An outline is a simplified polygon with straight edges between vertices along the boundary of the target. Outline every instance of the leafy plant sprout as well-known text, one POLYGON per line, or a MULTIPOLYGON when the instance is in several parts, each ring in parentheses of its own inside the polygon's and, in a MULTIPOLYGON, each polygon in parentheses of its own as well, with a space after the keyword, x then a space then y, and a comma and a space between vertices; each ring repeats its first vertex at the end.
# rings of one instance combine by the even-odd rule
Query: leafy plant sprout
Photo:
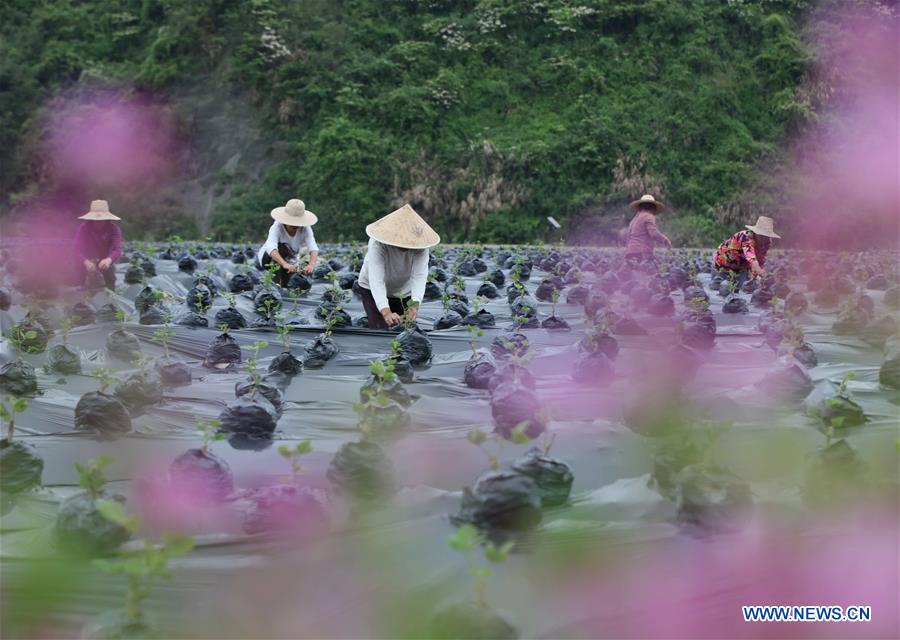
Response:
POLYGON ((279 303, 274 299, 268 296, 264 301, 262 305, 256 308, 256 311, 263 315, 264 317, 268 318, 272 318, 275 311, 279 303))
POLYGON ((478 338, 484 336, 484 332, 482 328, 476 325, 466 325, 466 330, 469 336, 470 347, 471 347, 473 353, 473 357, 477 357, 477 342, 478 338))
POLYGON ((115 317, 120 324, 120 329, 124 330, 125 326, 130 314, 126 310, 122 308, 118 308, 115 313, 115 317))
POLYGON ((204 298, 203 294, 199 289, 195 293, 195 304, 197 311, 200 315, 204 315, 211 305, 208 303, 204 302, 204 298))
POLYGON ((487 608, 487 581, 494 573, 487 564, 478 563, 475 552, 478 547, 482 548, 484 557, 488 563, 499 564, 505 561, 515 542, 509 541, 498 547, 491 542, 486 540, 476 527, 470 524, 464 524, 451 536, 447 538, 447 543, 452 549, 461 553, 465 556, 468 566, 468 572, 475 579, 474 590, 474 596, 475 604, 481 608, 487 608))
MULTIPOLYGON (((467 436, 467 440, 481 450, 487 457, 491 468, 497 471, 500 467, 500 457, 503 451, 506 441, 503 437, 496 433, 490 435, 480 429, 476 428, 468 432, 467 436), (491 449, 485 446, 489 441, 492 444, 491 449)), ((511 430, 510 441, 516 445, 528 444, 531 440, 526 432, 529 422, 524 420, 511 430)))
POLYGON ((554 287, 551 294, 552 314, 553 317, 556 317, 556 308, 560 298, 560 290, 554 287))
POLYGON ((710 306, 709 300, 702 296, 696 296, 687 301, 686 306, 694 313, 698 315, 704 315, 709 310, 710 306))
POLYGON ((396 339, 392 339, 389 344, 391 351, 390 355, 390 359, 396 362, 401 356, 402 352, 402 346, 400 342, 396 339))
POLYGON ((229 335, 230 329, 230 325, 226 323, 221 323, 216 325, 219 330, 225 335, 229 335))
POLYGON ((91 375, 98 381, 98 391, 103 394, 109 386, 115 382, 117 373, 114 369, 101 367, 94 370, 91 375))
POLYGON ((253 389, 251 393, 251 398, 255 397, 255 395, 262 383, 262 378, 258 364, 258 358, 259 350, 268 346, 268 343, 264 341, 258 341, 243 347, 252 353, 246 360, 244 364, 244 368, 250 378, 253 389))
POLYGON ((295 317, 298 313, 298 308, 299 300, 301 293, 298 289, 288 289, 288 296, 291 300, 292 303, 291 312, 295 317))
POLYGON ((230 292, 226 292, 222 294, 230 308, 234 308, 236 301, 236 295, 230 292))
POLYGON ((5 396, 0 402, 0 417, 7 421, 7 441, 11 442, 13 438, 15 427, 15 419, 17 414, 24 413, 28 407, 28 402, 26 398, 22 398, 11 396, 5 396))
POLYGON ((372 437, 377 426, 371 415, 372 411, 390 406, 391 401, 385 392, 386 387, 394 382, 396 378, 394 367, 394 360, 389 359, 385 361, 375 360, 370 362, 369 369, 376 382, 375 386, 369 391, 364 402, 354 403, 353 409, 359 416, 359 427, 365 437, 372 437))
POLYGON ((218 428, 222 425, 220 419, 207 419, 198 417, 196 420, 197 427, 202 436, 202 451, 208 454, 210 450, 213 441, 217 441, 224 440, 227 436, 223 433, 217 433, 218 428))
POLYGON ((164 357, 167 362, 170 358, 169 341, 175 334, 174 330, 171 328, 170 324, 174 316, 171 312, 166 312, 164 315, 164 322, 163 326, 155 330, 153 336, 152 340, 163 347, 164 357))
MULTIPOLYGON (((119 553, 119 557, 106 559, 94 559, 93 564, 100 570, 109 574, 126 576, 128 582, 125 601, 125 622, 132 625, 144 625, 142 603, 150 594, 154 580, 158 578, 171 578, 171 573, 167 565, 171 559, 189 552, 194 546, 194 538, 184 535, 163 533, 158 544, 145 537, 141 548, 124 550, 119 553)), ((140 518, 128 514, 123 504, 115 500, 98 500, 97 509, 104 518, 123 527, 133 535, 138 532, 141 522, 140 518)))
POLYGON ((324 330, 323 335, 328 339, 332 334, 334 326, 338 323, 339 319, 338 312, 342 310, 342 306, 335 306, 328 314, 324 321, 324 330))
POLYGON ((279 264, 274 261, 271 261, 264 272, 262 277, 263 281, 264 288, 271 288, 274 282, 275 275, 280 268, 281 268, 279 264))
POLYGON ((103 489, 108 481, 106 478, 104 471, 112 462, 112 458, 108 456, 101 456, 90 460, 85 464, 75 463, 75 467, 79 475, 79 486, 89 494, 91 498, 95 500, 100 496, 103 489))
POLYGON ((69 318, 64 316, 59 321, 59 326, 62 336, 62 344, 67 346, 68 342, 68 338, 72 328, 72 323, 69 318))
POLYGON ((401 298, 401 304, 403 311, 403 322, 404 330, 410 330, 416 321, 411 318, 409 312, 412 309, 419 309, 420 304, 417 300, 411 300, 406 304, 401 298))
POLYGON ((37 337, 37 332, 32 329, 25 329, 20 326, 16 325, 9 332, 7 338, 10 343, 19 354, 30 353, 38 353, 37 347, 29 343, 37 337))
POLYGON ((277 323, 276 328, 276 332, 281 340, 282 345, 284 352, 290 352, 291 342, 290 327, 287 323, 287 318, 285 314, 281 313, 275 316, 277 323))
POLYGON ((312 448, 310 439, 305 439, 293 446, 285 445, 280 445, 277 449, 278 453, 290 463, 291 471, 290 482, 295 485, 299 484, 299 477, 302 472, 302 468, 300 464, 300 457, 311 452, 312 448))

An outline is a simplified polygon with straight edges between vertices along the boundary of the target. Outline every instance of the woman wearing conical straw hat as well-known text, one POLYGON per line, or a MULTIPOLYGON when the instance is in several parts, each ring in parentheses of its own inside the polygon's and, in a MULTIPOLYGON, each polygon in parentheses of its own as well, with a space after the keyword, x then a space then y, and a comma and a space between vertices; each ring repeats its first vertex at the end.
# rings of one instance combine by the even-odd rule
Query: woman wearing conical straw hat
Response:
POLYGON ((756 277, 766 275, 764 267, 772 239, 780 239, 779 235, 774 231, 774 222, 771 217, 760 216, 755 225, 746 225, 746 229, 738 231, 718 247, 714 255, 714 266, 720 270, 737 274, 739 290, 748 277, 756 277))
POLYGON ((318 258, 318 247, 311 227, 318 221, 317 216, 305 208, 304 201, 297 199, 291 199, 282 207, 277 207, 271 211, 271 216, 275 221, 270 227, 266 241, 258 250, 257 261, 259 266, 266 269, 273 263, 277 264, 275 275, 275 282, 285 288, 291 275, 298 271, 305 275, 313 272, 318 258), (299 265, 300 256, 309 254, 309 260, 306 266, 301 269, 299 265))
POLYGON ((651 194, 647 194, 629 204, 635 214, 627 230, 627 235, 625 257, 632 260, 648 261, 652 262, 654 245, 659 244, 672 248, 672 244, 668 237, 659 231, 656 224, 656 216, 665 209, 664 203, 657 201, 651 194))
POLYGON ((116 278, 115 262, 121 254, 122 241, 120 228, 115 222, 121 219, 110 212, 107 200, 93 200, 91 204, 90 211, 79 217, 83 222, 79 225, 74 239, 75 277, 79 285, 84 285, 88 273, 99 272, 102 276, 106 287, 114 290, 116 278))
POLYGON ((402 323, 404 313, 409 321, 416 321, 418 314, 418 306, 423 300, 429 265, 429 248, 440 243, 440 237, 410 205, 406 205, 367 226, 365 231, 369 237, 368 249, 359 276, 360 290, 370 329, 387 329, 402 323))

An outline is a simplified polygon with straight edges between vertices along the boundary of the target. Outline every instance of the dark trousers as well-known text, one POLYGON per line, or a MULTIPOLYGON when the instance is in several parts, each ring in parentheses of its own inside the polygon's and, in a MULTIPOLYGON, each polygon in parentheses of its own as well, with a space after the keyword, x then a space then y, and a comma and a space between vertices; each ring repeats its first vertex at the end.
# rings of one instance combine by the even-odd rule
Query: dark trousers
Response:
MULTIPOLYGON (((360 286, 359 291, 368 320, 370 329, 387 330, 390 328, 385 321, 378 307, 370 290, 360 286)), ((401 300, 400 298, 388 297, 389 306, 392 311, 398 314, 403 315, 405 308, 411 301, 411 296, 401 300)))
MULTIPOLYGON (((282 287, 286 288, 289 279, 292 273, 287 271, 278 264, 274 274, 274 281, 282 287)), ((286 243, 279 243, 277 249, 282 259, 287 262, 294 258, 294 252, 286 243)), ((261 267, 268 270, 270 264, 275 262, 273 258, 267 253, 263 253, 261 267)))
MULTIPOLYGON (((74 266, 74 276, 73 280, 76 286, 81 286, 85 288, 88 272, 83 263, 83 259, 76 259, 74 266)), ((101 274, 103 278, 105 287, 109 289, 115 289, 116 279, 116 272, 115 263, 112 263, 108 269, 104 270, 97 268, 97 272, 101 274)))

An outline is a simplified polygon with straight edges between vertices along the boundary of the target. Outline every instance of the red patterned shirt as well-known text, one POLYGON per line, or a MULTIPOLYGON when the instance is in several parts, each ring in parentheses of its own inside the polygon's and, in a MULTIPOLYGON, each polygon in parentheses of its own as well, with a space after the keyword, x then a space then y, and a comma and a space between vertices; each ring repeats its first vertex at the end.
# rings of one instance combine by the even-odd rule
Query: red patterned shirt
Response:
POLYGON ((750 262, 755 258, 761 267, 764 267, 766 256, 769 246, 769 242, 757 242, 756 235, 747 229, 737 232, 719 246, 715 254, 715 267, 729 269, 735 271, 742 271, 750 268, 750 262))

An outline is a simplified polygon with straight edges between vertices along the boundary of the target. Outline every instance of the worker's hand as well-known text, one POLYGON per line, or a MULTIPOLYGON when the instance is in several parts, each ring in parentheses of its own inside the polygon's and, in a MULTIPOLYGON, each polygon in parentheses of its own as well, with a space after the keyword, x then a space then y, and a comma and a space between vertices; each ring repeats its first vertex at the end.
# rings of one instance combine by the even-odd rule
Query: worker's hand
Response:
POLYGON ((667 237, 666 242, 666 244, 667 248, 672 249, 673 247, 673 243, 667 237))
POLYGON ((406 311, 406 316, 409 322, 416 322, 418 315, 418 306, 410 306, 406 311))
POLYGON ((84 260, 83 264, 84 264, 85 269, 89 272, 91 272, 95 271, 96 267, 92 260, 84 260))
POLYGON ((98 265, 97 265, 100 270, 103 271, 107 270, 112 264, 112 259, 108 257, 99 261, 98 265))
POLYGON ((295 273, 297 270, 297 266, 293 264, 289 263, 285 263, 282 268, 289 273, 295 273))
POLYGON ((750 263, 751 273, 752 277, 760 277, 765 275, 765 270, 760 266, 758 262, 754 260, 750 263))
POLYGON ((381 310, 382 316, 389 327, 392 327, 398 325, 402 322, 402 318, 398 314, 394 312, 389 308, 385 308, 381 310))
POLYGON ((313 273, 314 269, 314 265, 310 264, 306 265, 300 272, 304 275, 309 275, 313 273))

